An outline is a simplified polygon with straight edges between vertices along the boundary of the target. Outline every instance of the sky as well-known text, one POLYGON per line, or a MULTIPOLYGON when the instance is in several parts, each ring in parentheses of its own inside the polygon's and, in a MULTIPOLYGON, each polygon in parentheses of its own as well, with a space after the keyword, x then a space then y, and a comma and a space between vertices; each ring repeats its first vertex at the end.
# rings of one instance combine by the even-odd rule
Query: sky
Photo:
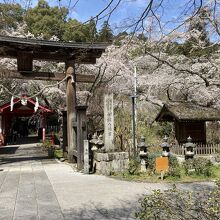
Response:
MULTIPOLYGON (((133 20, 138 18, 146 7, 149 1, 150 0, 122 0, 120 4, 114 12, 111 17, 109 21, 111 25, 115 32, 121 32, 126 28, 122 28, 133 20)), ((84 22, 95 16, 107 6, 110 0, 78 0, 80 1, 74 0, 50 0, 50 5, 57 5, 58 3, 67 7, 70 9, 70 17, 75 18, 80 21, 84 22)), ((164 25, 168 21, 173 21, 184 7, 187 0, 166 0, 163 2, 164 6, 164 11, 158 11, 158 14, 164 14, 160 18, 164 25)), ((167 25, 167 29, 171 29, 177 24, 174 22, 169 22, 167 25)), ((110 9, 111 10, 119 0, 114 0, 114 3, 110 9)), ((108 17, 106 17, 97 24, 99 28, 102 22, 108 17)))
MULTIPOLYGON (((51 6, 64 6, 68 8, 70 13, 68 17, 74 18, 82 22, 84 22, 95 16, 107 6, 110 0, 47 0, 51 6)), ((116 27, 123 27, 132 20, 138 18, 146 7, 149 1, 150 0, 122 0, 120 4, 114 12, 111 17, 109 21, 113 29, 117 32, 116 27)), ((165 23, 168 21, 173 20, 177 17, 187 0, 166 0, 163 2, 164 6, 164 10, 158 11, 158 15, 159 14, 164 16, 160 16, 160 20, 165 24, 167 24, 167 29, 172 28, 177 24, 174 22, 165 23)), ((24 8, 29 7, 33 7, 37 5, 38 0, 0 0, 0 2, 17 2, 21 4, 24 8)), ((98 23, 98 29, 103 22, 108 17, 106 17, 98 23)), ((119 0, 114 0, 114 3, 110 9, 110 11, 119 0)), ((123 31, 124 28, 118 28, 118 32, 123 31)))

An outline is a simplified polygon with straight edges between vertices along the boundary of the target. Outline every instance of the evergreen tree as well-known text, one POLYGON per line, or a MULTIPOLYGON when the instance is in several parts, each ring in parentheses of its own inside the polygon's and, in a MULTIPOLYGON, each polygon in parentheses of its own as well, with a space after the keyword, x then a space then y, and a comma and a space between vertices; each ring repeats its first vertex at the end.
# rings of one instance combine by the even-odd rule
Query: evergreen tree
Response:
POLYGON ((4 29, 5 30, 12 28, 16 28, 18 24, 23 22, 23 18, 24 10, 19 4, 6 4, 0 3, 0 30, 4 29))
POLYGON ((63 38, 65 41, 84 42, 93 42, 97 40, 97 32, 96 25, 94 21, 95 20, 89 20, 91 21, 87 24, 83 24, 75 19, 69 19, 67 23, 66 22, 65 31, 63 37, 63 38))
POLYGON ((97 30, 95 21, 92 19, 91 19, 87 25, 87 30, 88 32, 87 37, 87 41, 89 42, 93 42, 97 41, 97 30))
POLYGON ((208 24, 208 16, 210 12, 209 11, 206 7, 204 7, 200 9, 196 15, 191 17, 186 35, 188 35, 188 39, 186 40, 184 44, 180 45, 178 48, 178 53, 184 54, 185 55, 189 57, 195 57, 208 56, 217 48, 208 47, 206 47, 210 45, 210 40, 208 34, 207 28, 208 24))
POLYGON ((82 42, 86 42, 86 37, 87 39, 86 32, 86 26, 84 25, 80 22, 75 19, 69 19, 65 26, 65 31, 63 35, 63 39, 66 41, 82 42))
POLYGON ((103 23, 100 31, 99 32, 99 38, 98 38, 100 42, 112 42, 113 38, 113 32, 110 26, 107 21, 103 21, 105 22, 103 23))
POLYGON ((66 18, 68 13, 68 9, 64 7, 60 8, 56 7, 50 7, 48 3, 44 0, 39 0, 37 6, 32 9, 27 10, 27 15, 25 19, 29 31, 36 36, 43 34, 44 38, 47 39, 51 38, 54 35, 61 39, 63 38, 63 33, 65 30, 65 26, 66 18))

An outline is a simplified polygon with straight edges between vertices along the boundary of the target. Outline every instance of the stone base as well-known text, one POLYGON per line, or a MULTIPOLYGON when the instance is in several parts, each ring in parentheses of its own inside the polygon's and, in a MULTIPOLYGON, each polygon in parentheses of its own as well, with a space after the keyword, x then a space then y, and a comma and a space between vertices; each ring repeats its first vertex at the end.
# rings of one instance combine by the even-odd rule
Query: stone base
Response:
POLYGON ((110 175, 114 173, 117 173, 126 171, 128 169, 129 157, 127 152, 120 152, 102 153, 94 152, 94 156, 93 167, 95 168, 95 172, 99 174, 108 175, 110 175))

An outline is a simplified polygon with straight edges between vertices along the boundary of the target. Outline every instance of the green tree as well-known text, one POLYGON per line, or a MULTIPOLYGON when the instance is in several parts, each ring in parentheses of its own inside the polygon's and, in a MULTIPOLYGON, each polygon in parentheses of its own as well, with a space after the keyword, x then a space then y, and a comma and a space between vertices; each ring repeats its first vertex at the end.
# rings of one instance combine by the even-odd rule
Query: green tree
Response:
POLYGON ((96 25, 94 20, 89 20, 91 21, 87 24, 84 24, 80 22, 75 19, 69 19, 67 23, 66 24, 65 33, 64 31, 63 39, 66 41, 85 42, 93 42, 97 40, 97 32, 96 25))
POLYGON ((29 31, 36 36, 43 34, 44 38, 47 39, 51 38, 54 35, 58 37, 59 39, 63 39, 63 34, 65 30, 65 26, 66 18, 68 13, 68 9, 64 7, 60 8, 56 7, 50 7, 48 3, 44 0, 39 0, 37 6, 27 11, 27 15, 25 18, 26 24, 27 22, 27 27, 28 31, 29 31))
POLYGON ((11 28, 16 28, 18 24, 23 22, 23 18, 24 10, 19 4, 6 4, 0 3, 0 29, 4 29, 5 30, 11 28))
POLYGON ((112 42, 113 38, 113 32, 110 26, 107 21, 103 21, 105 22, 103 23, 100 31, 99 32, 99 41, 102 42, 112 42))
POLYGON ((95 21, 92 19, 91 19, 87 25, 87 29, 88 33, 87 36, 87 41, 92 42, 98 41, 97 40, 97 30, 95 21))
POLYGON ((82 42, 86 42, 87 40, 87 34, 86 36, 87 29, 86 25, 84 25, 80 22, 75 19, 69 19, 65 26, 65 31, 63 35, 63 39, 66 41, 82 42))

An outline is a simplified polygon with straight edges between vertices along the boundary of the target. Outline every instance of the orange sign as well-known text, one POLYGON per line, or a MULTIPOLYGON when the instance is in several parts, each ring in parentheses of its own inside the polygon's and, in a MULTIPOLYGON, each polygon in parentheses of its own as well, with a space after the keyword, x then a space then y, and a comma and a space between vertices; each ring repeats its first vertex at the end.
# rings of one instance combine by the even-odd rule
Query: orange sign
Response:
POLYGON ((169 164, 168 157, 159 157, 157 158, 156 159, 156 171, 159 172, 163 171, 167 171, 169 167, 169 164))

